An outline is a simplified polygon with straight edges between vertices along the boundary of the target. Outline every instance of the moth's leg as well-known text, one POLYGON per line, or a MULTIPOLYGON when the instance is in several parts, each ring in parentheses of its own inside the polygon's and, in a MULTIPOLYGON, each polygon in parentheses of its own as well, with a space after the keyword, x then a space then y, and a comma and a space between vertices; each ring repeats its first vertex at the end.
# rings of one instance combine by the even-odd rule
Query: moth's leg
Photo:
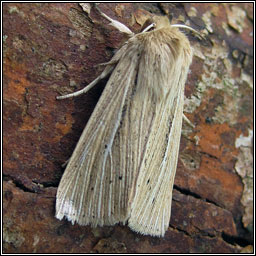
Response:
POLYGON ((110 65, 114 65, 118 62, 116 61, 118 60, 112 59, 111 60, 107 62, 94 65, 94 67, 105 66, 110 65))
POLYGON ((63 168, 67 166, 69 162, 71 157, 67 160, 61 165, 62 167, 63 168))
POLYGON ((98 8, 97 4, 95 4, 95 8, 98 10, 101 15, 109 21, 110 21, 110 22, 109 26, 110 25, 114 27, 120 31, 120 32, 130 35, 128 36, 133 36, 134 34, 129 28, 120 22, 112 19, 104 13, 98 8))
POLYGON ((183 114, 183 119, 190 127, 195 128, 195 127, 187 117, 183 114))
POLYGON ((107 66, 101 74, 100 76, 99 76, 94 80, 87 86, 85 88, 73 93, 61 96, 57 96, 56 99, 61 100, 59 99, 64 99, 78 96, 87 92, 96 85, 99 81, 105 77, 113 70, 114 66, 107 66))

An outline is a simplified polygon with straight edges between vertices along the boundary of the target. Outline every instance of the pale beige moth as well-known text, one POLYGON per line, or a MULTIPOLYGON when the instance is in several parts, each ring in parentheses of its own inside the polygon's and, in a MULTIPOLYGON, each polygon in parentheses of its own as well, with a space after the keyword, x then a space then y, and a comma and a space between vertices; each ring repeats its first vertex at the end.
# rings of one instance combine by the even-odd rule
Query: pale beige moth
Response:
POLYGON ((94 86, 98 81, 111 73, 110 77, 102 94, 85 128, 68 163, 58 188, 56 202, 56 217, 61 220, 64 216, 74 224, 97 226, 112 225, 119 223, 127 224, 133 230, 142 234, 156 236, 163 236, 168 228, 171 214, 172 192, 178 157, 183 115, 184 88, 189 68, 192 61, 192 49, 186 36, 180 31, 179 27, 190 28, 183 25, 171 25, 167 17, 155 16, 146 22, 145 28, 142 32, 135 35, 124 25, 110 18, 99 10, 104 17, 111 21, 111 25, 130 36, 129 40, 121 47, 111 60, 107 63, 103 73, 90 84, 82 90, 68 95, 58 97, 58 99, 73 97, 84 93, 94 86))

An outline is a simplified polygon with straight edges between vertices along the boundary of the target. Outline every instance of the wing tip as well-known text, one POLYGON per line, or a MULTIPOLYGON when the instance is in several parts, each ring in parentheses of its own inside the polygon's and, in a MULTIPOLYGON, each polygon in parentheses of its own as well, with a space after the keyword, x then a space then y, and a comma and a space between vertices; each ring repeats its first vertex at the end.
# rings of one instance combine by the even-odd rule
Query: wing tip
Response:
POLYGON ((140 223, 132 221, 130 221, 128 225, 130 228, 132 230, 137 233, 144 235, 149 235, 155 237, 164 237, 165 233, 168 228, 168 226, 165 230, 165 228, 160 228, 153 226, 150 222, 149 224, 145 223, 140 223))

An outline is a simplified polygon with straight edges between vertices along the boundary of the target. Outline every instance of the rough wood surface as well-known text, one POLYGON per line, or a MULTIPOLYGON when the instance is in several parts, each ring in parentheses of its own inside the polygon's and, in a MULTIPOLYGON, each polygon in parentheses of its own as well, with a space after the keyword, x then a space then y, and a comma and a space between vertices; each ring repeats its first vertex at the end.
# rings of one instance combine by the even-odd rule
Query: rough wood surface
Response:
POLYGON ((83 12, 81 6, 75 3, 3 3, 3 52, 4 56, 3 85, 3 170, 4 177, 3 194, 3 253, 87 253, 91 252, 110 253, 232 253, 252 251, 253 237, 252 170, 253 100, 253 4, 244 3, 228 4, 202 3, 193 4, 151 3, 108 3, 100 4, 100 8, 111 17, 128 25, 133 31, 138 32, 144 20, 152 13, 173 16, 174 23, 185 22, 205 35, 205 40, 201 41, 194 36, 188 35, 195 52, 190 74, 186 86, 186 97, 185 114, 197 128, 193 129, 184 125, 174 192, 170 225, 165 237, 160 239, 136 234, 125 226, 118 225, 113 227, 96 228, 73 226, 65 220, 59 221, 54 218, 56 190, 63 171, 62 165, 70 156, 81 133, 104 87, 104 81, 85 95, 71 100, 56 101, 54 97, 61 93, 73 91, 83 87, 95 78, 102 70, 96 64, 108 61, 116 50, 126 38, 113 28, 92 8, 90 13, 83 12))

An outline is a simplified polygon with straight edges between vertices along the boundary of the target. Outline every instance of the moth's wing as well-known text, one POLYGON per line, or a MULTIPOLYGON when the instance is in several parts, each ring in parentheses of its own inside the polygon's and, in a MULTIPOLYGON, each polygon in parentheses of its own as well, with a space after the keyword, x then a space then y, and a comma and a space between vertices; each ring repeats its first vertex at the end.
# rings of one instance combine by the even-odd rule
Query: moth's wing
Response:
POLYGON ((132 186, 131 184, 133 175, 127 173, 126 155, 122 152, 123 148, 120 144, 126 135, 126 129, 120 130, 126 112, 129 107, 130 97, 135 87, 139 56, 139 51, 132 42, 120 49, 117 55, 113 57, 114 62, 118 62, 88 122, 82 134, 67 166, 58 188, 56 203, 56 217, 61 220, 64 216, 73 223, 76 222, 81 225, 86 225, 90 224, 94 226, 101 225, 112 225, 118 222, 125 222, 129 216, 128 207, 128 198, 129 194, 127 190, 132 186))
POLYGON ((173 109, 168 109, 169 106, 163 106, 158 108, 159 113, 155 116, 151 132, 139 173, 138 180, 136 186, 136 193, 131 206, 131 215, 129 219, 129 226, 137 232, 148 235, 159 236, 163 236, 169 225, 170 216, 171 210, 172 190, 176 169, 179 150, 180 136, 182 123, 183 97, 182 92, 179 92, 175 101, 172 107, 176 110, 173 114, 173 109))
MULTIPOLYGON (((147 54, 145 58, 140 60, 140 65, 147 63, 147 69, 150 74, 138 74, 139 88, 140 84, 145 88, 149 88, 155 97, 152 98, 151 103, 155 108, 152 118, 152 125, 149 129, 148 138, 142 160, 140 164, 136 186, 135 196, 133 197, 131 207, 131 215, 128 221, 130 227, 137 232, 144 234, 156 236, 163 236, 169 225, 171 210, 172 190, 177 164, 182 124, 183 105, 184 95, 184 87, 188 70, 192 57, 189 45, 187 50, 183 49, 182 44, 176 44, 177 40, 172 42, 170 38, 166 39, 159 35, 150 40, 150 48, 155 50, 147 54), (152 72, 155 68, 154 63, 158 63, 157 72, 152 72), (157 47, 161 44, 161 48, 157 47), (160 60, 157 56, 161 56, 160 60)), ((131 112, 136 111, 134 107, 131 112)), ((144 125, 142 122, 142 129, 144 125)))

